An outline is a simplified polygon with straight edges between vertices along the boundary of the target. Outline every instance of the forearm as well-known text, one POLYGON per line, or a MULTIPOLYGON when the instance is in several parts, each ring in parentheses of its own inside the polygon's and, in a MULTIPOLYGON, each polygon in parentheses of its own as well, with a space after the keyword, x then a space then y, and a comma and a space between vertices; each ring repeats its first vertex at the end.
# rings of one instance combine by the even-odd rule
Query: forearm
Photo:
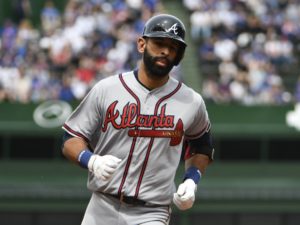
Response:
POLYGON ((207 167, 210 163, 211 161, 207 155, 201 154, 194 154, 194 155, 190 157, 191 158, 185 160, 185 168, 186 170, 192 166, 198 168, 200 170, 201 174, 205 174, 204 173, 207 167))
POLYGON ((68 159, 73 162, 78 163, 78 157, 79 155, 83 150, 88 148, 87 145, 87 143, 82 139, 77 137, 73 137, 67 140, 66 140, 63 146, 62 152, 64 156, 68 159))

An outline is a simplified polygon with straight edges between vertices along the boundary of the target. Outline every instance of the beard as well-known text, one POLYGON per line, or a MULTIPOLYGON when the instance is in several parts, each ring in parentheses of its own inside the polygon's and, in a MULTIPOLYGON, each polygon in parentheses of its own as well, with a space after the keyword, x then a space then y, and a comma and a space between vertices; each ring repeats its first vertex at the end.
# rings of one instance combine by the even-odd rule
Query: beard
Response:
POLYGON ((143 59, 146 71, 149 75, 153 77, 160 78, 167 76, 173 67, 174 66, 174 62, 169 60, 167 57, 155 57, 149 54, 149 53, 146 48, 144 52, 143 59), (166 64, 165 66, 161 66, 155 63, 158 61, 162 59, 165 60, 166 64))

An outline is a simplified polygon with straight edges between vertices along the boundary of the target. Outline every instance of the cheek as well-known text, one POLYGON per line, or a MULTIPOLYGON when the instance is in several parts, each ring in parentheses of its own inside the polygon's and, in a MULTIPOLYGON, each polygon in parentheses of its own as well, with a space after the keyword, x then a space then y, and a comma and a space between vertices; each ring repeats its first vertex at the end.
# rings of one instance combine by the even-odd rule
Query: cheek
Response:
POLYGON ((179 51, 179 49, 175 48, 171 48, 170 51, 170 55, 175 58, 176 58, 177 55, 179 51))
POLYGON ((172 60, 174 61, 175 60, 177 56, 177 52, 172 52, 171 55, 170 55, 172 60))

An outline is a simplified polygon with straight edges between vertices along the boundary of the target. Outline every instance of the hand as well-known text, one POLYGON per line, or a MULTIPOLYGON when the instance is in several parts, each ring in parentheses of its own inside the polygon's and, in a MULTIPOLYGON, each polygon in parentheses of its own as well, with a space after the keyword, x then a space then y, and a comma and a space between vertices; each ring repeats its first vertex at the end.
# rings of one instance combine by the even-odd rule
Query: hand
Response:
POLYGON ((96 177, 105 181, 110 179, 115 171, 117 167, 121 161, 122 160, 114 156, 110 155, 101 156, 97 155, 92 155, 88 163, 88 167, 89 171, 93 172, 96 177))
POLYGON ((197 187, 195 183, 192 179, 187 179, 181 184, 180 184, 176 193, 174 193, 173 200, 174 204, 181 210, 186 210, 192 207, 194 203, 195 199, 195 194, 197 187))

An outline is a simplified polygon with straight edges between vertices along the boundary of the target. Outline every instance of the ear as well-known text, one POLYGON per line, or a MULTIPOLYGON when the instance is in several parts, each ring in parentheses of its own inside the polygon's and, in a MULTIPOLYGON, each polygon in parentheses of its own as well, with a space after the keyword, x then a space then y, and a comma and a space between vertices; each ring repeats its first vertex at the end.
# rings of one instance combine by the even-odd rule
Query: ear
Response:
POLYGON ((137 41, 137 49, 139 53, 144 53, 144 52, 146 45, 146 41, 143 37, 139 37, 137 41))

